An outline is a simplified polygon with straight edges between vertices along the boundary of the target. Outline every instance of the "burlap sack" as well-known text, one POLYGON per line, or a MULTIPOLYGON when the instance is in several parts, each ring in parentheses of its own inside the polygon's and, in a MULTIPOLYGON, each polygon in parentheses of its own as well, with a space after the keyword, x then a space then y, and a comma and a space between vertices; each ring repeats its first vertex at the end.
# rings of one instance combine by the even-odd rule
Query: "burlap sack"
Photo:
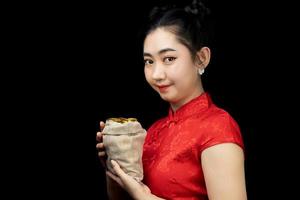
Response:
POLYGON ((138 181, 142 181, 143 177, 142 154, 144 141, 146 134, 146 130, 142 128, 141 124, 134 118, 109 118, 106 122, 105 127, 103 130, 103 141, 108 158, 107 159, 107 166, 109 170, 113 173, 115 173, 111 165, 110 160, 116 160, 120 166, 124 171, 126 173, 134 178, 138 181))

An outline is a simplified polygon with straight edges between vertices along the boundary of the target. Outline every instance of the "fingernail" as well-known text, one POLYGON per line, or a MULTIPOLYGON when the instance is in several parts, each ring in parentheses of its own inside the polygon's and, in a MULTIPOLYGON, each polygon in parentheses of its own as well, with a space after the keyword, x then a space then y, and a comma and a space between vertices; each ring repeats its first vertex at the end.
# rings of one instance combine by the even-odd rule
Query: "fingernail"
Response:
POLYGON ((114 160, 111 160, 111 163, 113 167, 114 167, 116 163, 115 162, 114 160))

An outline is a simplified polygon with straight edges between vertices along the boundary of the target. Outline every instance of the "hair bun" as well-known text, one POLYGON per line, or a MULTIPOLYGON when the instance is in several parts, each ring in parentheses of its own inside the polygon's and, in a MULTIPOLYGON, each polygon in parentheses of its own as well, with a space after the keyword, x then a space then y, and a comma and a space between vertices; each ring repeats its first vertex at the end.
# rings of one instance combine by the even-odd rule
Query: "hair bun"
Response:
POLYGON ((206 7, 205 6, 200 0, 193 0, 192 3, 184 7, 184 9, 186 12, 191 14, 194 15, 200 16, 201 20, 202 19, 207 15, 210 14, 210 10, 206 7))

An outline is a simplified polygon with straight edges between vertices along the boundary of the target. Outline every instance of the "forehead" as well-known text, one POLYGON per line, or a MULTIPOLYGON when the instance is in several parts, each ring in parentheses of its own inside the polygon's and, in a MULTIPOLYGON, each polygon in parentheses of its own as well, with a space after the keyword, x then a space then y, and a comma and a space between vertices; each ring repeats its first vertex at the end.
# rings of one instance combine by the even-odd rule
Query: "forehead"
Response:
POLYGON ((183 45, 176 39, 176 35, 169 31, 163 28, 159 28, 149 33, 145 39, 144 44, 144 52, 154 53, 162 49, 169 48, 174 48, 179 49, 177 48, 182 48, 183 45))

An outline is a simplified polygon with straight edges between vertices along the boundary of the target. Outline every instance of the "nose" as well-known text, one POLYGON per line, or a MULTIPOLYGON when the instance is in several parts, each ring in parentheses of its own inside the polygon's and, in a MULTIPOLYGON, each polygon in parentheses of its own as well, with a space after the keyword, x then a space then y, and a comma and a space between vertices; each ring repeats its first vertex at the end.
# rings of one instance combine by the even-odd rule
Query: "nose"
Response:
POLYGON ((166 78, 166 73, 163 66, 162 66, 158 64, 156 64, 153 68, 152 75, 152 79, 158 81, 162 80, 166 78))

